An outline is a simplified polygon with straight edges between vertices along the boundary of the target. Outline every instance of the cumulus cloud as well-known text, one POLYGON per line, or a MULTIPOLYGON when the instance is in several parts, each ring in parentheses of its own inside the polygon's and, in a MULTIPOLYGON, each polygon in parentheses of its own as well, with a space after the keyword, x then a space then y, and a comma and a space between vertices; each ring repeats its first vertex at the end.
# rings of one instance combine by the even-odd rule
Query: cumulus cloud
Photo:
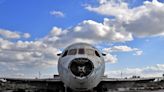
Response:
POLYGON ((99 0, 99 3, 102 4, 106 3, 108 1, 106 0, 99 0))
POLYGON ((112 16, 116 16, 115 17, 120 19, 123 18, 127 18, 127 20, 130 16, 131 15, 127 16, 127 12, 130 12, 131 14, 131 12, 128 7, 128 4, 124 2, 118 3, 119 2, 108 1, 104 1, 101 3, 104 3, 99 5, 101 6, 97 7, 94 7, 90 6, 90 5, 86 7, 87 10, 102 14, 103 15, 107 15, 108 17, 108 15, 112 16))
POLYGON ((51 11, 50 14, 57 17, 64 17, 65 16, 63 12, 59 11, 51 11))
MULTIPOLYGON (((60 51, 58 49, 51 47, 46 46, 44 43, 37 41, 33 41, 29 42, 27 41, 25 42, 19 41, 15 43, 11 42, 7 43, 6 41, 6 45, 7 44, 5 48, 1 48, 0 55, 0 60, 1 62, 5 62, 17 64, 21 64, 25 65, 27 64, 31 64, 31 66, 43 67, 56 65, 57 63, 58 56, 57 58, 56 54, 60 51), (12 44, 9 44, 10 43, 12 44)), ((4 43, 3 40, 2 42, 4 43)))
POLYGON ((114 46, 110 48, 104 48, 103 51, 107 53, 118 52, 135 52, 134 55, 142 55, 143 51, 142 51, 137 48, 133 48, 123 45, 125 46, 114 46))
MULTIPOLYGON (((118 3, 119 2, 115 2, 108 0, 110 1, 103 0, 99 0, 102 1, 104 2, 97 7, 95 7, 90 5, 85 8, 90 11, 91 11, 104 15, 110 16, 114 16, 115 17, 114 22, 115 22, 121 26, 117 27, 118 28, 122 27, 122 29, 126 30, 126 31, 131 33, 135 36, 138 37, 142 37, 159 36, 163 36, 164 32, 164 26, 160 25, 164 23, 164 12, 163 7, 164 9, 164 3, 159 2, 156 0, 151 1, 153 2, 147 1, 145 1, 143 5, 137 7, 131 8, 128 7, 128 3, 124 2, 123 1, 118 3)), ((110 20, 108 23, 108 24, 112 24, 110 20)))
POLYGON ((10 31, 9 30, 1 29, 0 30, 0 36, 4 37, 5 38, 13 39, 17 39, 21 37, 19 33, 10 31))
POLYGON ((52 67, 56 66, 58 58, 56 54, 61 51, 57 48, 52 47, 46 44, 41 41, 37 40, 31 41, 22 41, 19 39, 24 38, 29 38, 30 36, 30 34, 26 33, 21 33, 15 32, 8 30, 2 30, 1 28, 0 33, 1 37, 0 38, 0 66, 3 67, 1 66, 5 67, 4 69, 12 71, 20 70, 24 69, 28 67, 34 68, 35 67, 40 67, 45 68, 52 67), (12 39, 18 39, 16 40, 12 41, 14 40, 12 39))
POLYGON ((111 70, 105 72, 106 75, 108 75, 108 77, 113 77, 118 78, 116 77, 121 77, 121 73, 122 75, 122 77, 132 77, 134 75, 144 77, 161 77, 164 72, 164 64, 156 64, 158 65, 151 66, 147 66, 143 68, 127 68, 119 70, 115 70, 111 71, 111 70))
POLYGON ((139 50, 137 50, 136 53, 133 54, 139 56, 143 54, 143 51, 139 50))
POLYGON ((58 56, 57 58, 57 53, 61 52, 60 51, 59 49, 51 46, 47 44, 43 43, 44 42, 40 40, 28 41, 22 41, 22 39, 31 37, 29 33, 24 33, 14 32, 10 30, 3 30, 1 28, 0 33, 0 66, 1 78, 4 74, 6 78, 7 77, 33 77, 33 78, 35 77, 33 73, 38 71, 39 69, 44 70, 57 66, 58 56), (34 70, 36 71, 33 71, 34 70), (29 72, 31 73, 28 73, 29 72))
POLYGON ((24 33, 23 36, 25 38, 30 38, 32 36, 28 33, 24 33))
POLYGON ((106 62, 116 63, 118 59, 117 56, 118 55, 112 55, 113 52, 134 52, 133 56, 134 55, 138 55, 136 56, 142 55, 143 51, 142 51, 137 48, 133 48, 126 46, 112 46, 114 47, 107 48, 103 48, 103 50, 102 51, 107 54, 105 58, 104 56, 106 62))
POLYGON ((118 59, 116 55, 113 55, 109 53, 104 57, 105 62, 116 63, 118 59))
POLYGON ((4 29, 0 29, 0 37, 7 39, 16 39, 25 38, 29 38, 30 36, 30 34, 28 33, 23 33, 15 32, 8 30, 4 29))
POLYGON ((123 31, 125 30, 115 30, 115 27, 106 25, 105 22, 107 20, 104 20, 104 23, 99 23, 95 21, 91 20, 84 20, 84 21, 71 28, 67 29, 63 29, 56 27, 54 27, 48 36, 44 37, 44 39, 43 39, 45 43, 52 44, 52 45, 61 47, 66 46, 69 44, 76 42, 87 42, 92 44, 104 42, 109 42, 107 43, 114 42, 118 42, 131 41, 133 39, 131 34, 128 32, 123 31), (63 45, 64 44, 66 45, 63 45))

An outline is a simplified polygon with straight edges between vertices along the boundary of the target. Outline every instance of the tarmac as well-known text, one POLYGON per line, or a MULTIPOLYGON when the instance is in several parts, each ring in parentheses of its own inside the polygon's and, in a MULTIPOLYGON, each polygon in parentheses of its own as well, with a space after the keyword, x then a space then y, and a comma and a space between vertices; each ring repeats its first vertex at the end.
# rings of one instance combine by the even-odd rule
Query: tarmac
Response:
POLYGON ((146 90, 148 91, 144 90, 146 91, 107 91, 110 92, 164 92, 164 90, 160 90, 154 91, 146 90))

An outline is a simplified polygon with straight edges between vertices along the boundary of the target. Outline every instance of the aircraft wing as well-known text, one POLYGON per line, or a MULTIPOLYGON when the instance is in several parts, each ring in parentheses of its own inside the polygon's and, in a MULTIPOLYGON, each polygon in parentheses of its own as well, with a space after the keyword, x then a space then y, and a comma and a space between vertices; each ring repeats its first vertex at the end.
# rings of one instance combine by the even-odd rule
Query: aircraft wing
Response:
MULTIPOLYGON (((113 78, 104 78, 103 76, 102 80, 96 88, 101 92, 102 89, 103 91, 102 92, 107 91, 111 91, 109 90, 116 91, 122 91, 126 92, 126 90, 133 90, 131 91, 138 90, 149 90, 160 89, 164 89, 164 80, 160 80, 160 78, 134 78, 129 79, 113 78), (154 81, 157 79, 159 79, 158 81, 154 81)), ((63 91, 58 91, 60 90, 64 90, 64 85, 61 81, 60 78, 56 77, 58 78, 39 79, 30 79, 12 78, 0 78, 0 91, 3 90, 28 90, 31 92, 37 91, 41 92, 44 90, 46 90, 46 92, 52 91, 55 92, 65 92, 63 91), (32 91, 30 91, 31 89, 32 91), (41 89, 42 91, 40 91, 41 89)))
POLYGON ((49 91, 58 92, 60 88, 61 89, 64 89, 64 85, 61 81, 60 78, 55 78, 39 79, 31 79, 15 78, 0 78, 0 91, 3 90, 1 91, 6 90, 17 90, 15 91, 22 90, 27 90, 31 92, 30 90, 32 90, 32 92, 36 91, 38 92, 38 91, 40 92, 40 90, 42 90, 41 92, 43 91, 46 90, 46 92, 49 91))
POLYGON ((164 80, 163 82, 162 78, 131 78, 127 79, 119 78, 102 78, 102 80, 98 86, 98 88, 101 88, 103 90, 109 91, 109 89, 113 91, 123 91, 127 92, 125 91, 129 90, 127 91, 132 90, 132 91, 139 90, 151 90, 164 89, 164 80))

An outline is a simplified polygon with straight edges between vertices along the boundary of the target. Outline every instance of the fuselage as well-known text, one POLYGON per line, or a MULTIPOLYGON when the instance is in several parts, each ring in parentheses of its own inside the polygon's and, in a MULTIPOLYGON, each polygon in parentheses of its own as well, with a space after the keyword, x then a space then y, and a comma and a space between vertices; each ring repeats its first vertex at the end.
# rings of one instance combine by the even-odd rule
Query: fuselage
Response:
POLYGON ((101 77, 104 75, 105 65, 104 59, 102 55, 102 53, 100 53, 100 51, 93 46, 89 44, 83 43, 77 43, 69 46, 64 50, 60 56, 59 60, 58 61, 58 69, 59 75, 63 83, 68 87, 74 90, 79 91, 83 91, 92 89, 97 86, 100 82, 101 81, 101 77))

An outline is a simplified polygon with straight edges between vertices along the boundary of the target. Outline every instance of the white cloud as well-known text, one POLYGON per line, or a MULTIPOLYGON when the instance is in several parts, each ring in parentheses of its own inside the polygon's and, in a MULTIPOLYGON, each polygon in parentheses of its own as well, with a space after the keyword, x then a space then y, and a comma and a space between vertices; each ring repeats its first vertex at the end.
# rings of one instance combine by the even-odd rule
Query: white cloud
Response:
POLYGON ((21 33, 9 30, 4 29, 0 29, 0 36, 1 38, 10 39, 16 39, 25 38, 29 38, 30 36, 30 34, 28 33, 21 33))
POLYGON ((135 55, 139 56, 142 55, 143 51, 142 51, 137 48, 133 48, 126 46, 112 46, 114 47, 107 48, 103 48, 103 50, 102 51, 107 54, 105 57, 104 56, 106 62, 115 63, 116 63, 118 59, 117 56, 118 55, 112 55, 113 52, 134 52, 133 56, 134 55, 135 55))
POLYGON ((104 48, 104 51, 107 52, 126 52, 137 51, 139 49, 135 48, 132 48, 124 45, 122 46, 114 46, 111 48, 104 48))
POLYGON ((108 1, 106 0, 99 0, 99 3, 102 4, 106 3, 108 1))
POLYGON ((121 19, 122 17, 123 21, 125 19, 129 19, 130 15, 131 17, 131 12, 129 8, 128 9, 128 4, 124 2, 121 2, 119 3, 115 1, 104 1, 102 5, 101 3, 100 6, 96 7, 90 6, 84 7, 88 10, 91 11, 104 15, 111 16, 115 16, 117 18, 121 19))
POLYGON ((32 36, 28 33, 24 33, 23 36, 25 38, 30 38, 32 36))
POLYGON ((126 46, 113 46, 113 47, 108 49, 110 49, 110 52, 135 52, 134 55, 138 55, 136 56, 142 55, 143 51, 142 51, 137 48, 133 48, 126 46))
POLYGON ((116 29, 115 27, 106 25, 105 22, 107 20, 104 20, 104 23, 99 23, 95 21, 91 20, 84 20, 84 21, 73 27, 68 29, 63 29, 63 30, 60 28, 54 27, 48 36, 44 37, 44 39, 43 39, 45 43, 53 45, 56 47, 58 46, 59 47, 67 46, 69 44, 76 42, 87 42, 93 44, 97 44, 103 42, 109 42, 107 43, 114 42, 120 42, 129 41, 133 40, 131 33, 127 32, 126 32, 123 30, 114 30, 116 29))
POLYGON ((134 75, 144 77, 161 77, 164 72, 164 64, 159 64, 152 66, 148 66, 141 68, 129 68, 118 70, 108 70, 104 73, 107 75, 109 76, 107 77, 116 77, 114 78, 118 77, 121 77, 121 73, 122 73, 122 77, 132 77, 134 75))
POLYGON ((0 30, 0 36, 1 36, 8 39, 19 39, 21 37, 19 33, 10 31, 9 30, 1 29, 0 30))
POLYGON ((143 51, 139 50, 137 50, 135 54, 133 54, 139 56, 143 54, 143 51))
POLYGON ((97 7, 90 6, 92 5, 86 7, 87 10, 99 13, 100 14, 110 16, 114 16, 115 18, 113 20, 115 24, 111 23, 111 21, 107 21, 108 25, 119 25, 116 29, 120 28, 120 27, 126 31, 132 33, 134 36, 139 37, 144 37, 157 36, 162 35, 163 37, 164 31, 164 26, 161 24, 164 24, 164 3, 159 2, 156 0, 151 1, 153 2, 147 1, 145 1, 143 5, 137 7, 131 8, 129 8, 127 3, 122 1, 118 2, 108 1, 105 0, 105 2, 97 7))
POLYGON ((63 12, 59 11, 51 11, 50 14, 57 17, 64 17, 65 16, 63 12))
POLYGON ((135 20, 128 21, 130 22, 125 24, 124 25, 125 29, 130 32, 132 32, 134 36, 140 37, 144 37, 155 36, 163 35, 164 31, 164 26, 161 25, 164 23, 164 9, 163 11, 164 6, 162 7, 152 6, 148 6, 151 7, 148 9, 150 10, 146 12, 142 12, 142 14, 135 20))
POLYGON ((19 68, 24 69, 26 69, 28 65, 29 66, 32 68, 39 67, 37 68, 42 67, 43 69, 46 68, 53 67, 57 65, 57 63, 58 59, 57 54, 60 50, 56 48, 46 45, 48 44, 43 43, 40 41, 12 41, 1 38, 0 39, 0 61, 3 65, 4 62, 5 64, 4 68, 5 66, 7 69, 11 69, 10 68, 6 66, 10 65, 11 65, 12 69, 18 69, 19 71, 19 68), (6 65, 5 65, 6 63, 8 64, 6 65), (25 67, 22 67, 23 66, 25 67))
POLYGON ((114 46, 109 48, 105 48, 102 50, 106 53, 119 52, 135 52, 134 55, 142 55, 143 51, 142 51, 137 48, 132 48, 125 45, 121 46, 122 45, 118 46, 114 46))
POLYGON ((106 62, 115 63, 118 61, 117 55, 112 55, 113 52, 134 52, 133 56, 134 55, 135 55, 139 56, 142 55, 143 51, 142 51, 137 48, 133 48, 126 46, 112 46, 114 47, 107 48, 103 48, 103 50, 102 51, 107 54, 105 57, 104 56, 106 62))
POLYGON ((104 58, 105 62, 116 63, 117 61, 118 60, 116 55, 111 55, 109 52, 104 58))

